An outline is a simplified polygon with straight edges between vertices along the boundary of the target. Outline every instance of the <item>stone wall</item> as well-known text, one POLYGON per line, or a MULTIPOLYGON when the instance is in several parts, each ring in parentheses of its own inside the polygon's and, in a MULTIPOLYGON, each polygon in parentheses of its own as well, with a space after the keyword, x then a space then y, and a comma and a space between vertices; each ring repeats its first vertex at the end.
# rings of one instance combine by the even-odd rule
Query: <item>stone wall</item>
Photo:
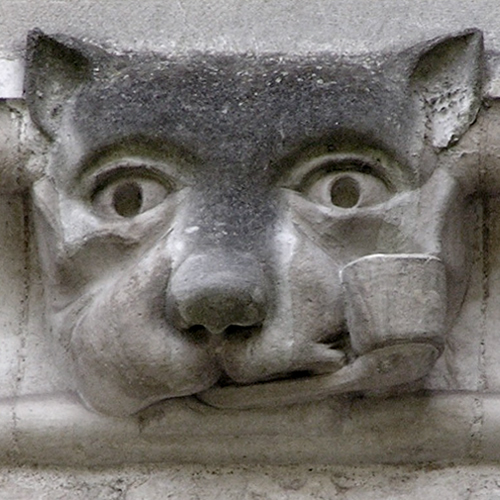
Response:
POLYGON ((0 171, 0 228, 0 414, 0 499, 58 498, 134 500, 164 498, 326 499, 427 498, 486 500, 500 499, 498 477, 500 409, 498 394, 500 387, 499 352, 500 242, 498 165, 500 146, 497 105, 499 95, 500 5, 494 0, 469 2, 453 1, 281 1, 117 1, 3 0, 0 5, 0 143, 3 153, 0 171), (42 274, 35 237, 30 184, 42 176, 45 150, 39 133, 29 120, 22 93, 26 33, 37 26, 47 33, 64 33, 102 46, 111 51, 152 51, 173 55, 201 52, 310 54, 323 52, 347 55, 397 51, 430 39, 471 28, 483 30, 487 65, 484 91, 487 101, 472 129, 444 161, 462 166, 471 163, 480 178, 470 196, 473 224, 468 236, 471 270, 467 293, 440 358, 424 382, 423 391, 389 400, 355 399, 348 404, 336 400, 276 409, 222 412, 197 403, 176 403, 130 419, 100 416, 84 408, 74 395, 74 383, 65 349, 48 338, 42 274))

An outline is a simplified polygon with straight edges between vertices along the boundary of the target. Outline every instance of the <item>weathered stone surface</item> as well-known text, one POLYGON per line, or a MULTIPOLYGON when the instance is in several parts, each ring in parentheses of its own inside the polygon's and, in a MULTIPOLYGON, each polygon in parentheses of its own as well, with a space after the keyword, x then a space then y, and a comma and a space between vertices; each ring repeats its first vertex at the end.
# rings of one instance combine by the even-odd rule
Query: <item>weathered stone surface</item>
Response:
POLYGON ((0 483, 0 499, 29 500, 47 498, 62 500, 159 500, 165 499, 192 500, 200 498, 211 500, 231 500, 237 497, 243 500, 301 500, 305 498, 336 500, 376 500, 383 498, 409 500, 425 497, 446 500, 497 500, 500 496, 500 489, 496 479, 499 468, 493 465, 476 465, 452 467, 440 465, 359 467, 318 466, 310 465, 273 467, 256 465, 248 466, 205 467, 193 465, 162 467, 158 466, 128 467, 105 470, 84 470, 76 468, 33 469, 17 468, 1 471, 7 473, 0 483))
POLYGON ((48 324, 58 342, 71 354, 79 396, 95 410, 117 416, 127 416, 165 399, 194 395, 220 408, 245 408, 305 402, 345 393, 380 393, 427 376, 444 345, 445 332, 452 324, 464 294, 470 262, 464 237, 471 225, 465 193, 475 190, 440 161, 439 152, 455 145, 477 117, 481 101, 483 58, 481 33, 471 30, 426 42, 405 51, 349 60, 333 55, 308 56, 205 54, 183 58, 166 58, 157 54, 113 55, 93 45, 63 35, 47 36, 37 29, 30 34, 27 47, 26 96, 31 119, 49 139, 46 170, 33 188, 41 262, 47 288, 48 324))
MULTIPOLYGON (((0 10, 9 21, 0 34, 3 55, 12 60, 23 54, 25 32, 37 25, 50 33, 59 32, 105 44, 110 54, 124 48, 159 51, 174 59, 194 48, 235 54, 248 51, 258 54, 284 52, 304 61, 310 53, 378 53, 382 49, 402 60, 399 49, 475 25, 485 31, 488 54, 483 92, 487 99, 477 118, 478 95, 472 72, 446 70, 429 84, 427 71, 417 71, 412 88, 427 100, 426 125, 429 149, 419 166, 439 172, 418 186, 422 192, 385 217, 384 224, 397 228, 373 244, 376 251, 437 254, 446 269, 453 312, 447 314, 448 326, 429 343, 443 354, 421 385, 430 391, 421 395, 382 399, 334 399, 286 407, 243 411, 211 409, 196 401, 180 399, 147 410, 139 416, 115 419, 88 412, 67 392, 76 389, 81 373, 74 377, 71 369, 79 351, 68 356, 67 343, 54 342, 43 321, 43 294, 41 281, 52 275, 45 263, 40 275, 36 262, 39 249, 48 262, 56 253, 34 247, 29 206, 18 193, 3 198, 0 268, 4 285, 0 293, 1 338, 0 371, 2 461, 9 463, 115 464, 120 462, 177 461, 272 463, 355 463, 442 460, 499 460, 498 430, 498 259, 499 165, 498 56, 489 52, 499 49, 498 2, 475 2, 473 8, 461 2, 414 3, 322 2, 225 2, 149 2, 146 7, 132 2, 2 2, 0 10), (449 106, 436 122, 431 121, 439 93, 451 80, 460 98, 449 106), (124 11, 137 21, 124 26, 124 11), (457 86, 453 78, 467 75, 457 86), (137 42, 147 31, 148 41, 137 42)), ((0 498, 32 498, 36 495, 66 498, 165 498, 165 491, 178 498, 236 496, 280 498, 326 497, 338 498, 425 497, 492 499, 499 495, 495 467, 467 467, 432 470, 415 468, 321 469, 200 469, 129 469, 126 473, 5 471, 0 498), (274 474, 277 483, 265 479, 274 474)), ((49 221, 57 196, 66 197, 61 213, 77 198, 54 161, 47 179, 45 144, 32 128, 21 101, 19 67, 0 79, 1 96, 17 99, 0 104, 1 191, 19 192, 38 179, 38 203, 48 200, 44 215, 49 221)), ((275 302, 284 326, 289 309, 310 319, 301 325, 306 339, 330 304, 330 277, 338 282, 338 274, 329 272, 320 251, 312 255, 310 242, 290 260, 298 264, 292 273, 270 273, 276 281, 287 282, 290 298, 275 302), (327 297, 313 308, 305 305, 307 296, 318 294, 327 297)), ((207 318, 199 301, 193 300, 186 283, 203 274, 207 262, 223 270, 226 260, 210 254, 193 256, 176 278, 173 295, 182 302, 180 318, 207 318)), ((303 401, 312 394, 310 385, 300 394, 300 382, 288 390, 277 382, 267 404, 303 401)), ((88 237, 80 208, 65 213, 64 229, 72 242, 88 237)), ((110 122, 87 119, 88 148, 96 147, 102 131, 120 133, 110 122)), ((252 283, 262 259, 246 258, 227 268, 252 283)), ((250 358, 241 356, 230 367, 244 382, 261 380, 249 364, 245 372, 241 368, 250 358)), ((101 411, 129 413, 131 409, 112 399, 113 387, 103 398, 101 411)), ((390 139, 414 161, 418 151, 404 141, 413 134, 390 134, 390 139)), ((275 245, 281 249, 277 261, 291 255, 290 231, 281 231, 275 245)), ((238 322, 251 322, 268 311, 260 298, 253 314, 239 313, 238 322)), ((95 278, 98 283, 108 268, 123 271, 125 264, 102 260, 95 278)), ((113 208, 105 189, 93 198, 98 211, 113 208)), ((106 254, 99 249, 80 263, 85 272, 106 254)), ((50 134, 62 129, 53 116, 37 122, 50 134)), ((214 332, 225 329, 227 321, 212 315, 207 327, 214 332)), ((310 213, 286 222, 288 228, 311 221, 320 224, 310 213)), ((353 367, 358 352, 348 353, 347 366, 326 376, 333 378, 353 367)), ((253 291, 267 298, 274 293, 268 284, 254 286, 253 291)), ((102 320, 111 308, 105 300, 98 300, 96 308, 102 320)), ((249 136, 269 138, 261 120, 249 136)), ((243 390, 236 398, 237 405, 255 406, 243 390)), ((75 271, 73 253, 59 286, 75 271)), ((223 386, 204 398, 214 396, 228 406, 223 386)), ((379 64, 369 57, 357 60, 370 71, 379 64)), ((317 202, 326 191, 317 185, 310 191, 317 202)), ((266 372, 271 357, 263 354, 259 368, 266 372)), ((103 321, 96 320, 88 330, 102 332, 103 321)), ((382 133, 386 125, 382 111, 376 124, 382 133)), ((93 382, 95 392, 101 392, 103 376, 93 382)), ((107 110, 96 105, 91 110, 95 117, 107 110)), ((157 110, 148 107, 140 125, 157 110)), ((358 250, 338 268, 365 253, 358 250)), ((138 106, 128 122, 130 127, 142 108, 138 106)), ((305 237, 316 242, 320 237, 311 230, 305 237)), ((380 378, 365 377, 380 390, 380 378)), ((230 309, 242 308, 231 298, 230 309)), ((244 136, 244 120, 236 132, 244 136)), ((371 119, 360 114, 359 125, 371 119)), ((298 214, 303 207, 299 200, 294 208, 298 214)), ((415 361, 411 347, 407 361, 415 361)), ((109 120, 119 115, 108 110, 109 120)))
POLYGON ((192 50, 308 53, 335 49, 342 54, 378 51, 386 47, 408 45, 427 39, 474 26, 482 29, 492 50, 500 51, 500 35, 498 31, 499 6, 496 0, 478 0, 472 5, 459 0, 442 0, 418 2, 397 1, 378 4, 365 0, 338 0, 333 4, 328 0, 314 0, 306 3, 289 0, 272 1, 260 0, 249 2, 242 0, 149 0, 146 5, 139 5, 133 0, 112 0, 104 3, 97 0, 43 0, 35 2, 28 0, 3 0, 0 12, 2 19, 7 19, 0 35, 0 44, 5 55, 23 55, 26 32, 37 26, 47 32, 62 32, 114 46, 119 41, 122 46, 177 53, 192 50))
POLYGON ((193 499, 387 499, 500 500, 499 466, 484 463, 499 460, 499 298, 498 281, 500 246, 498 216, 500 209, 500 110, 498 106, 500 63, 500 5, 497 0, 462 1, 458 0, 417 1, 315 0, 300 3, 293 0, 226 1, 222 0, 110 0, 1 0, 0 5, 0 98, 11 100, 0 104, 0 358, 0 456, 5 465, 0 471, 0 499, 151 500, 168 498, 193 499), (484 32, 487 57, 484 92, 487 100, 475 123, 458 144, 439 153, 439 162, 459 181, 464 199, 470 199, 471 228, 466 235, 471 270, 463 305, 444 339, 442 354, 423 384, 428 391, 420 395, 379 401, 374 399, 331 400, 276 409, 246 410, 217 410, 192 401, 174 400, 136 417, 116 419, 89 412, 68 392, 75 388, 69 356, 47 331, 43 315, 45 300, 33 233, 30 201, 23 190, 45 173, 44 143, 36 135, 22 101, 23 60, 26 33, 37 26, 49 33, 62 33, 105 45, 110 52, 123 49, 155 51, 174 56, 194 50, 237 53, 336 54, 375 53, 398 50, 439 36, 476 26, 484 32), (395 462, 434 459, 425 465, 336 466, 323 463, 395 462), (117 468, 95 469, 95 465, 125 462, 169 461, 175 465, 133 465, 117 468), (439 465, 435 460, 483 462, 479 465, 439 465), (261 465, 302 461, 298 466, 261 465), (199 461, 206 465, 179 465, 179 461, 199 461), (36 461, 44 464, 59 463, 65 467, 32 465, 36 461), (31 463, 19 469, 15 464, 31 463))

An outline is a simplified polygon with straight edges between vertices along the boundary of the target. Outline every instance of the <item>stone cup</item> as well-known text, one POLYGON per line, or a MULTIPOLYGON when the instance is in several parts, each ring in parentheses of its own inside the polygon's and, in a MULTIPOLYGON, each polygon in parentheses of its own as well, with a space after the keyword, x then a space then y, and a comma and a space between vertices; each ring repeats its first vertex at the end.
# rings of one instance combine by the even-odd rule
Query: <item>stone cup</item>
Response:
POLYGON ((435 257, 423 254, 374 254, 354 260, 341 270, 341 280, 345 299, 347 324, 354 352, 360 355, 386 345, 407 342, 428 342, 440 347, 443 343, 447 303, 445 267, 442 261, 435 257))

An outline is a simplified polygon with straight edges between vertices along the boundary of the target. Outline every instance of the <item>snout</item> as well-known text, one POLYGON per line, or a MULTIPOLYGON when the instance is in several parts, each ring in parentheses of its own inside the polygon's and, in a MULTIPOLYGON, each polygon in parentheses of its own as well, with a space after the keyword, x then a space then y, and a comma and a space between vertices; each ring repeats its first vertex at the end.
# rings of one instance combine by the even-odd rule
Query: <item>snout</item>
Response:
POLYGON ((340 346, 344 343, 343 318, 339 294, 338 271, 322 252, 317 259, 306 258, 297 250, 289 254, 301 260, 300 270, 293 265, 293 261, 274 266, 263 264, 258 252, 231 251, 217 247, 206 251, 196 251, 189 255, 171 272, 166 290, 166 310, 168 320, 180 334, 192 340, 199 339, 221 371, 224 384, 229 383, 248 385, 266 381, 336 371, 345 364, 345 354, 340 346), (295 273, 301 273, 303 288, 290 287, 298 277, 295 273), (318 321, 319 310, 328 312, 322 315, 318 321))
POLYGON ((262 267, 253 256, 242 253, 231 253, 219 251, 190 255, 172 275, 167 290, 167 312, 179 329, 184 330, 196 327, 203 327, 215 336, 230 331, 232 326, 241 327, 262 325, 268 311, 269 293, 262 267))

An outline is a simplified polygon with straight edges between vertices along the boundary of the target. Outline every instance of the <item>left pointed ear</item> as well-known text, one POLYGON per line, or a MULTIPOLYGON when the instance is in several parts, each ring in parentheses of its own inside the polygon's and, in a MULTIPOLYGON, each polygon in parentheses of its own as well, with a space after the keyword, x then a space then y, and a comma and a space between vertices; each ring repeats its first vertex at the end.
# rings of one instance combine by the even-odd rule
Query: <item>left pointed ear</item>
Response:
POLYGON ((471 29, 458 34, 433 40, 421 46, 417 50, 410 78, 412 92, 420 109, 425 112, 427 135, 433 146, 440 149, 446 148, 457 142, 475 120, 480 107, 482 98, 483 51, 483 37, 479 30, 471 29))
POLYGON ((60 125, 61 111, 64 106, 81 85, 92 80, 94 71, 110 57, 104 50, 74 38, 62 35, 48 35, 35 28, 28 36, 26 55, 25 88, 25 97, 32 120, 38 127, 50 137, 54 138, 60 125))

